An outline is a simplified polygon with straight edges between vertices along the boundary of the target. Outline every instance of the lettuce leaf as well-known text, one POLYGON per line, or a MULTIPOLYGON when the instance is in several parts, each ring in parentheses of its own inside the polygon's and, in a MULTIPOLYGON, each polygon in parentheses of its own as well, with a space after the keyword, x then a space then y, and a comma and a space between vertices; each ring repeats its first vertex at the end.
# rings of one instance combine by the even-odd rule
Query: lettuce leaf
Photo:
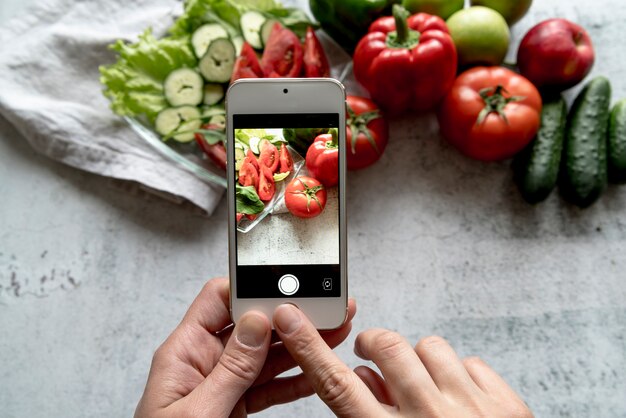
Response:
POLYGON ((253 215, 262 212, 265 207, 263 203, 260 199, 258 195, 254 186, 250 186, 244 187, 236 183, 236 212, 246 214, 253 215))
POLYGON ((104 95, 111 100, 111 108, 117 114, 127 116, 136 116, 144 114, 151 120, 155 118, 157 113, 167 106, 163 91, 163 82, 167 75, 175 69, 183 67, 194 67, 198 64, 190 46, 189 37, 168 38, 156 39, 149 28, 139 38, 138 42, 130 44, 119 40, 109 48, 119 53, 118 61, 114 64, 100 67, 100 81, 105 86, 104 95))

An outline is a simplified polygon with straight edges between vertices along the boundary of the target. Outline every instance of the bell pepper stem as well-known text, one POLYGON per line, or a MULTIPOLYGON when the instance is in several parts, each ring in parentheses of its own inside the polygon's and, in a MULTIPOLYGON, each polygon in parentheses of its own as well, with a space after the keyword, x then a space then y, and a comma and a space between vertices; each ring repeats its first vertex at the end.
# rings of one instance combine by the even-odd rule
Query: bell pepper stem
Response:
POLYGON ((397 43, 403 43, 408 40, 409 30, 407 20, 410 14, 405 8, 398 4, 394 4, 392 10, 393 16, 395 20, 396 29, 397 35, 397 43))

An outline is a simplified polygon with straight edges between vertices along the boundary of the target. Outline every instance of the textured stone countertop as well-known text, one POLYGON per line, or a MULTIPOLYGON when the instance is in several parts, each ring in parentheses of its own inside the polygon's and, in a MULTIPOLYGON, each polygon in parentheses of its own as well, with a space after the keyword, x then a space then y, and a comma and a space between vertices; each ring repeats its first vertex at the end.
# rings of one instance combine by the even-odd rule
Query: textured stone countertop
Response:
MULTIPOLYGON (((354 325, 355 331, 379 325, 399 331, 413 343, 434 332, 447 338, 462 356, 479 355, 492 365, 528 403, 538 417, 626 417, 626 188, 610 187, 598 203, 584 212, 564 204, 556 193, 536 208, 524 204, 512 182, 509 163, 483 164, 467 160, 441 141, 432 116, 395 121, 391 130, 392 140, 381 162, 370 170, 350 174, 348 199, 350 292, 361 304, 354 325)), ((210 219, 192 210, 129 191, 105 179, 80 172, 37 156, 8 122, 0 121, 0 417, 130 417, 144 386, 153 351, 178 322, 206 279, 227 273, 227 241, 225 201, 210 219)), ((585 25, 595 42, 598 59, 593 74, 604 74, 612 80, 615 98, 626 97, 626 58, 623 33, 626 16, 624 0, 536 0, 530 14, 514 28, 514 50, 522 32, 540 20, 554 16, 566 17, 585 25)), ((321 417, 332 415, 316 397, 270 409, 258 417, 321 417)), ((1 2, 0 17, 3 22, 33 0, 1 2)), ((337 352, 352 368, 361 363, 351 351, 356 331, 337 352)))

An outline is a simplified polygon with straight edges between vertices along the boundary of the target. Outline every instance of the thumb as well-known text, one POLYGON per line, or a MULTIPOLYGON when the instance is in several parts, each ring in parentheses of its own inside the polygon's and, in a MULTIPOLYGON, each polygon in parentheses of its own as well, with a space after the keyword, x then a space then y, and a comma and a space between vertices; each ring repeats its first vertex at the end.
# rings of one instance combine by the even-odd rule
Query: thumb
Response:
POLYGON ((211 372, 206 378, 190 395, 190 399, 193 403, 193 411, 200 412, 198 416, 229 416, 238 401, 257 378, 265 362, 270 344, 271 327, 268 318, 260 312, 248 312, 242 316, 217 363, 211 372))

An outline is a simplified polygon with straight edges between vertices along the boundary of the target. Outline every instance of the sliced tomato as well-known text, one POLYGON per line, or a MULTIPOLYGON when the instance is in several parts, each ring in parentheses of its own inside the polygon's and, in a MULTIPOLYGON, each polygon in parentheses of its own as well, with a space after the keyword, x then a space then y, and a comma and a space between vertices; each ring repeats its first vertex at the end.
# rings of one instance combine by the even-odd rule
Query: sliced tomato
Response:
POLYGON ((246 156, 244 159, 244 163, 247 162, 253 165, 257 171, 258 172, 260 171, 259 166, 256 155, 249 149, 248 150, 246 156))
POLYGON ((257 170, 251 163, 245 161, 242 165, 239 171, 239 182, 243 187, 252 186, 258 189, 259 183, 259 174, 257 170))
POLYGON ((307 27, 303 49, 303 55, 304 73, 305 77, 330 77, 330 66, 326 55, 323 48, 312 27, 307 27))
POLYGON ((281 173, 290 172, 293 168, 293 160, 285 144, 281 144, 279 160, 280 160, 280 165, 279 172, 281 173))
POLYGON ((258 161, 260 166, 265 166, 271 169, 271 172, 274 173, 278 167, 279 163, 279 152, 277 148, 270 142, 264 139, 261 144, 260 155, 258 161))
POLYGON ((236 59, 231 78, 231 82, 241 78, 260 78, 264 76, 257 56, 253 48, 246 42, 244 42, 240 54, 236 59))
POLYGON ((236 221, 237 223, 240 222, 244 215, 245 214, 239 213, 237 213, 236 216, 236 221))
POLYGON ((245 215, 248 220, 253 221, 257 218, 258 215, 256 214, 247 214, 245 215))
POLYGON ((273 174, 269 167, 261 166, 261 172, 259 176, 259 181, 258 194, 261 201, 266 202, 270 201, 273 197, 275 193, 275 183, 273 178, 273 174))
MULTIPOLYGON (((208 158, 219 167, 225 170, 226 168, 226 158, 227 160, 226 150, 223 143, 219 142, 214 144, 210 144, 202 133, 196 132, 194 136, 196 142, 208 158)), ((214 129, 219 130, 219 128, 215 125, 206 124, 202 126, 202 129, 214 129)))
POLYGON ((292 31, 283 27, 280 23, 276 23, 273 27, 269 38, 261 59, 261 67, 265 77, 297 77, 301 74, 303 63, 303 51, 298 38, 292 31))

